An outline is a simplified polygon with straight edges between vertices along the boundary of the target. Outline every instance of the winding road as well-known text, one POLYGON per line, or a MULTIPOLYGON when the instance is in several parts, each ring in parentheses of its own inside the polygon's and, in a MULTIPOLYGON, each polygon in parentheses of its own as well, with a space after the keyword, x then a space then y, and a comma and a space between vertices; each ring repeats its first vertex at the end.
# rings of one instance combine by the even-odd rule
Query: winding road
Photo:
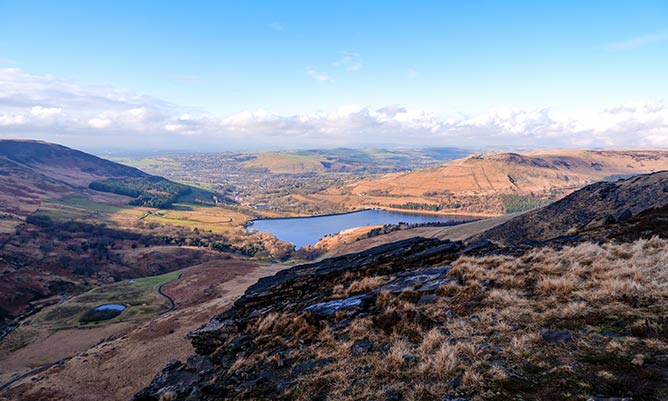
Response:
POLYGON ((167 283, 163 284, 158 287, 158 293, 166 298, 170 303, 170 307, 167 309, 158 313, 157 316, 161 316, 176 309, 176 305, 175 302, 172 297, 171 297, 163 292, 162 287, 166 284, 168 284, 181 278, 183 273, 179 273, 179 274, 176 279, 167 283))

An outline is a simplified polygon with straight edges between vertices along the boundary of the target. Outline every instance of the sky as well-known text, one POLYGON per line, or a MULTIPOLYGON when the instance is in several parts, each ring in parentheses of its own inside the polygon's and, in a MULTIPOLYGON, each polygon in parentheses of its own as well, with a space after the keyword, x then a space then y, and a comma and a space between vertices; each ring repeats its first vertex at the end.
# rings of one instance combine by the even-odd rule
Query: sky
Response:
POLYGON ((29 138, 47 140, 84 149, 157 149, 220 150, 360 146, 448 146, 486 148, 574 148, 668 147, 668 2, 662 1, 382 1, 197 1, 62 1, 0 0, 0 138, 29 138))

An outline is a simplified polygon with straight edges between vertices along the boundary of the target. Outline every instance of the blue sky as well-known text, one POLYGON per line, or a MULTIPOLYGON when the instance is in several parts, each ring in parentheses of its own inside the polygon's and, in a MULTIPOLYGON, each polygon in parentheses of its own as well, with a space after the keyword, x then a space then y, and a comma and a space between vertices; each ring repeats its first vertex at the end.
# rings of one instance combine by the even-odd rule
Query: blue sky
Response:
POLYGON ((495 145, 564 146, 628 146, 633 133, 618 132, 630 122, 661 122, 645 134, 644 146, 668 146, 663 100, 668 92, 668 3, 660 1, 540 2, 518 1, 331 2, 293 1, 289 2, 49 1, 0 1, 0 67, 5 70, 0 89, 0 136, 61 135, 66 143, 74 138, 88 145, 106 139, 98 134, 129 136, 138 146, 162 136, 179 143, 191 142, 193 136, 238 147, 244 145, 241 131, 267 146, 310 144, 314 146, 363 145, 383 140, 396 145, 420 143, 431 137, 437 144, 452 145, 473 140, 495 145), (603 115, 616 108, 645 113, 622 119, 603 115), (556 141, 560 130, 573 137, 568 142, 556 141), (354 137, 376 138, 367 143, 354 137), (400 109, 387 114, 387 105, 400 109), (96 102, 111 95, 113 101, 96 102), (86 96, 92 97, 87 109, 86 96))

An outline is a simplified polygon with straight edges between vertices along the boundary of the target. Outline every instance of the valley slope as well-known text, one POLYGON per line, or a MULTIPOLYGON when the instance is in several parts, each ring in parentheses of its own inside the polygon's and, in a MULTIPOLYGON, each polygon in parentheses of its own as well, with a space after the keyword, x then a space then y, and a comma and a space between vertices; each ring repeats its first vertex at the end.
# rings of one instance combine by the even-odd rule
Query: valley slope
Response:
POLYGON ((212 198, 215 194, 196 189, 145 173, 135 168, 126 166, 59 145, 36 141, 0 140, 0 322, 41 306, 32 302, 53 302, 52 295, 63 296, 79 293, 101 283, 161 273, 220 257, 219 253, 196 248, 184 249, 179 253, 166 251, 155 255, 150 262, 137 266, 132 261, 145 247, 171 245, 163 238, 158 238, 152 233, 120 226, 109 217, 130 207, 130 203, 147 200, 168 196, 162 188, 177 188, 185 194, 199 193, 212 198), (131 183, 143 190, 133 193, 137 198, 92 190, 93 183, 112 182, 121 185, 131 183))
MULTIPOLYGON (((224 194, 173 181, 63 146, 37 141, 0 140, 0 389, 5 390, 32 380, 36 374, 46 370, 52 392, 30 395, 28 399, 126 399, 139 388, 147 384, 155 369, 170 359, 188 353, 182 334, 203 323, 212 310, 222 310, 230 301, 258 278, 283 267, 272 262, 292 253, 292 246, 264 233, 247 233, 243 226, 257 214, 228 200, 224 194), (110 303, 126 307, 122 312, 110 314, 97 311, 98 306, 110 303), (87 368, 89 362, 97 364, 96 370, 87 368), (170 299, 174 301, 176 310, 170 309, 170 299)), ((23 395, 12 395, 10 399, 24 399, 23 395)))

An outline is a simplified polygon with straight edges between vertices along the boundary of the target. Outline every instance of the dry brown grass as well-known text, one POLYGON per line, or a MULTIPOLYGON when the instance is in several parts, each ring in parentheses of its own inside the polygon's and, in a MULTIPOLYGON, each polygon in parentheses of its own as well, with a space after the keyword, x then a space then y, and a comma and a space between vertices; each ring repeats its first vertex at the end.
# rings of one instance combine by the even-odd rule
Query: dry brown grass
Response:
MULTIPOLYGON (((395 296, 385 292, 378 294, 369 316, 353 318, 347 313, 338 313, 334 321, 351 320, 344 329, 333 329, 330 322, 309 320, 307 315, 270 313, 257 321, 256 332, 261 342, 278 334, 291 337, 292 355, 300 360, 332 358, 334 362, 298 378, 296 388, 289 396, 296 400, 306 400, 321 391, 326 391, 331 400, 383 399, 388 390, 401 392, 406 400, 438 400, 446 394, 472 396, 474 400, 508 399, 517 394, 525 394, 527 399, 576 399, 586 399, 585 395, 603 393, 611 389, 625 389, 639 399, 655 399, 657 389, 652 366, 653 355, 668 354, 668 324, 664 317, 668 301, 668 240, 654 238, 629 244, 584 244, 559 250, 549 248, 537 249, 520 256, 461 257, 453 263, 450 275, 458 280, 438 289, 436 302, 420 305, 411 290, 395 296), (570 332, 571 340, 564 344, 546 342, 542 335, 546 329, 570 332), (356 341, 369 341, 374 345, 370 351, 355 355, 353 351, 356 341), (309 339, 305 346, 298 339, 309 339)), ((335 298, 367 292, 387 282, 391 277, 356 278, 351 273, 330 297, 335 298)), ((256 363, 257 359, 238 360, 235 369, 256 363)))
POLYGON ((256 332, 264 338, 271 338, 276 337, 281 334, 286 334, 296 338, 303 338, 319 333, 316 328, 306 317, 304 313, 295 315, 271 312, 258 320, 256 332))
POLYGON ((377 277, 365 277, 360 280, 352 282, 348 287, 344 293, 345 296, 350 296, 358 294, 367 292, 381 286, 389 280, 385 277, 375 276, 377 277))
POLYGON ((337 190, 333 188, 320 194, 321 198, 353 208, 385 206, 410 202, 433 204, 440 204, 443 208, 441 212, 457 214, 477 213, 491 215, 502 215, 505 210, 500 194, 530 194, 544 198, 558 193, 559 198, 578 188, 613 174, 636 174, 664 170, 668 165, 668 154, 663 151, 653 151, 651 157, 645 157, 648 152, 619 151, 605 152, 553 150, 523 153, 523 162, 517 162, 515 157, 502 153, 468 157, 448 162, 440 166, 399 173, 392 173, 351 183, 343 189, 337 190), (507 177, 513 177, 516 182, 511 186, 507 177), (544 162, 555 164, 544 167, 544 162))

